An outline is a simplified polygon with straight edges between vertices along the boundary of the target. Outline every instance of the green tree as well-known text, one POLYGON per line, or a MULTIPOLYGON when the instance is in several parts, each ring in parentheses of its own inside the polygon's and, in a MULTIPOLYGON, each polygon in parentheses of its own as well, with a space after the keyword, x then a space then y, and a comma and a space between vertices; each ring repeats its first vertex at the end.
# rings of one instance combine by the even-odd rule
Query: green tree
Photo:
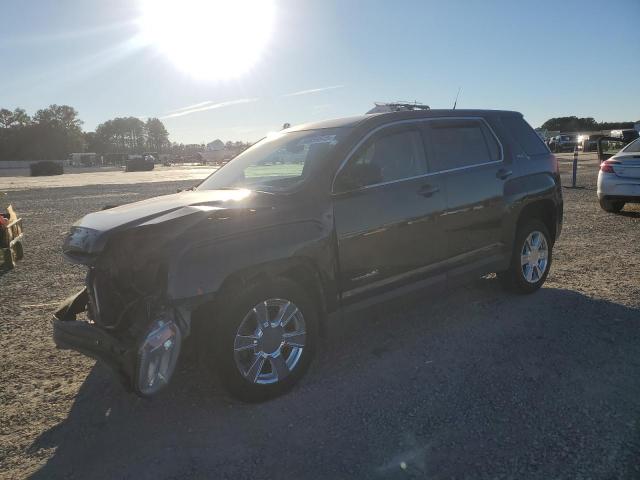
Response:
POLYGON ((56 126, 71 131, 81 131, 81 126, 83 122, 78 118, 78 113, 74 108, 67 105, 57 105, 53 104, 47 108, 38 110, 33 119, 35 124, 56 126))
POLYGON ((120 117, 108 120, 97 126, 95 132, 83 132, 81 121, 76 110, 71 105, 54 105, 38 110, 31 119, 24 109, 17 108, 13 111, 5 108, 0 108, 0 160, 26 160, 66 159, 70 153, 89 151, 101 154, 114 153, 142 153, 149 148, 157 152, 166 151, 185 151, 202 150, 204 146, 172 146, 168 138, 169 135, 163 123, 158 118, 150 118, 145 122, 135 117, 120 117))
POLYGON ((103 153, 107 151, 107 147, 101 140, 95 132, 86 132, 83 134, 84 140, 84 144, 85 142, 87 152, 99 153, 103 153))
POLYGON ((118 117, 98 125, 95 132, 95 144, 104 150, 96 150, 100 153, 142 153, 145 148, 147 139, 145 123, 135 117, 118 117))
POLYGON ((76 110, 66 105, 53 105, 49 107, 38 111, 32 120, 24 109, 18 108, 12 111, 5 109, 0 109, 0 159, 65 159, 72 151, 82 151, 84 144, 81 126, 81 121, 76 110))
POLYGON ((552 131, 571 132, 577 132, 605 130, 618 129, 633 128, 633 122, 597 122, 594 118, 590 117, 581 118, 574 116, 568 117, 558 117, 547 120, 540 128, 552 131))
POLYGON ((30 124, 31 120, 24 109, 16 108, 13 112, 7 109, 0 109, 0 129, 17 128, 21 128, 26 126, 30 124))
POLYGON ((29 142, 28 136, 26 131, 32 121, 23 109, 17 108, 12 111, 5 109, 0 109, 0 160, 14 160, 25 158, 24 148, 29 142))
POLYGON ((169 135, 163 123, 157 118, 149 118, 145 124, 147 137, 147 145, 150 150, 160 153, 161 152, 170 145, 168 137, 169 135))
POLYGON ((38 110, 34 116, 32 124, 25 128, 26 132, 24 143, 24 157, 34 159, 65 159, 70 153, 84 151, 84 139, 81 127, 82 123, 78 116, 78 112, 72 107, 65 105, 54 105, 38 110))
POLYGON ((10 110, 6 109, 2 108, 4 109, 0 109, 0 129, 5 129, 9 128, 11 121, 12 112, 10 110))
POLYGON ((12 122, 10 127, 17 128, 22 128, 27 126, 31 124, 31 119, 24 109, 16 108, 12 114, 12 122))

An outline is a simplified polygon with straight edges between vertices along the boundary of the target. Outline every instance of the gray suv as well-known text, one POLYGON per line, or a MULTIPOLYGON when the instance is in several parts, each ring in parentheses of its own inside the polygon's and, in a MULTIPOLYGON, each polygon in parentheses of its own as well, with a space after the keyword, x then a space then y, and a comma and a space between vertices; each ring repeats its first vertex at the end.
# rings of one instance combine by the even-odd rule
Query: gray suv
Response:
POLYGON ((126 387, 145 397, 156 393, 170 381, 185 337, 194 331, 200 355, 235 396, 246 401, 260 401, 285 392, 301 378, 313 358, 321 333, 334 321, 342 321, 346 313, 413 292, 437 293, 455 284, 495 271, 505 287, 520 293, 533 293, 545 282, 551 265, 553 246, 562 229, 563 203, 557 161, 519 112, 481 110, 425 110, 372 114, 297 126, 266 137, 208 177, 194 189, 89 214, 73 225, 62 249, 68 261, 87 266, 86 286, 61 305, 54 320, 54 340, 60 348, 72 348, 104 361, 118 373, 126 387), (86 310, 89 321, 76 316, 86 310))

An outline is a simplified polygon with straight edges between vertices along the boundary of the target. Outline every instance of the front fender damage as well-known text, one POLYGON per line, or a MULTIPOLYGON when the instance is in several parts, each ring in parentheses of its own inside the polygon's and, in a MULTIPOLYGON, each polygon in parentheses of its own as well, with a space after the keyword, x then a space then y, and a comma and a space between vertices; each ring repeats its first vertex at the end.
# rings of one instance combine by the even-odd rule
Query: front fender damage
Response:
POLYGON ((183 338, 189 333, 190 313, 188 309, 164 305, 149 310, 148 318, 141 320, 141 325, 146 325, 144 329, 129 330, 125 332, 111 331, 102 327, 94 322, 77 318, 89 308, 89 296, 86 287, 65 300, 57 309, 52 320, 54 342, 58 348, 74 350, 102 362, 114 372, 126 389, 142 396, 154 395, 168 384, 174 372, 179 356, 183 338))
MULTIPOLYGON (((255 228, 255 222, 268 222, 275 209, 272 196, 237 191, 195 192, 167 196, 90 214, 75 224, 62 249, 67 261, 87 266, 86 288, 62 303, 53 320, 54 340, 59 348, 73 349, 103 362, 118 374, 126 388, 144 396, 154 394, 169 382, 179 356, 183 338, 189 335, 192 314, 215 297, 216 289, 197 288, 206 283, 193 278, 193 263, 185 264, 185 253, 201 242, 216 244, 219 239, 232 237, 255 228), (175 284, 182 285, 187 294, 175 295, 182 292, 175 284), (258 212, 268 215, 264 219, 258 212)), ((219 268, 201 254, 208 252, 199 252, 194 264, 208 264, 210 274, 219 268)))

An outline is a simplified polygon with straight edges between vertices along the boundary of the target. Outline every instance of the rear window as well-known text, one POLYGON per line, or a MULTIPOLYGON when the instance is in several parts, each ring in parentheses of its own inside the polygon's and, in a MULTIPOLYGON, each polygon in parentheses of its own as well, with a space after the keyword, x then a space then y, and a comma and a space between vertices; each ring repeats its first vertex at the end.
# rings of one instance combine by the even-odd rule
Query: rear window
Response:
POLYGON ((547 154, 548 150, 540 138, 524 119, 522 117, 514 115, 501 117, 502 123, 509 131, 515 140, 527 155, 534 155, 547 154))
POLYGON ((636 153, 640 152, 640 138, 634 141, 624 148, 623 151, 626 152, 632 153, 636 153))

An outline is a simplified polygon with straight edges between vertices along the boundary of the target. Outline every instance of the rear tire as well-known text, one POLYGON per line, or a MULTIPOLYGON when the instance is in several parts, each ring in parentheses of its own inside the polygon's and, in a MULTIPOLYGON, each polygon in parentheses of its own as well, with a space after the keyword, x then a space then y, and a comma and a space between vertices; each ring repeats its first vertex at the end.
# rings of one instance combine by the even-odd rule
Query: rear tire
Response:
POLYGON ((599 200, 600 205, 603 210, 610 213, 617 213, 621 211, 625 205, 625 201, 620 201, 608 200, 603 198, 599 200))
POLYGON ((285 278, 273 278, 267 284, 261 283, 224 297, 217 311, 211 311, 219 320, 208 319, 199 346, 201 357, 216 371, 222 383, 232 396, 242 401, 251 403, 264 401, 282 395, 293 387, 307 371, 315 354, 318 337, 318 309, 308 293, 297 284, 285 278))
POLYGON ((530 219, 521 225, 517 230, 510 263, 508 270, 497 274, 503 286, 510 291, 522 294, 529 294, 538 290, 546 280, 552 263, 552 250, 553 244, 547 226, 541 221, 537 219, 530 219))

